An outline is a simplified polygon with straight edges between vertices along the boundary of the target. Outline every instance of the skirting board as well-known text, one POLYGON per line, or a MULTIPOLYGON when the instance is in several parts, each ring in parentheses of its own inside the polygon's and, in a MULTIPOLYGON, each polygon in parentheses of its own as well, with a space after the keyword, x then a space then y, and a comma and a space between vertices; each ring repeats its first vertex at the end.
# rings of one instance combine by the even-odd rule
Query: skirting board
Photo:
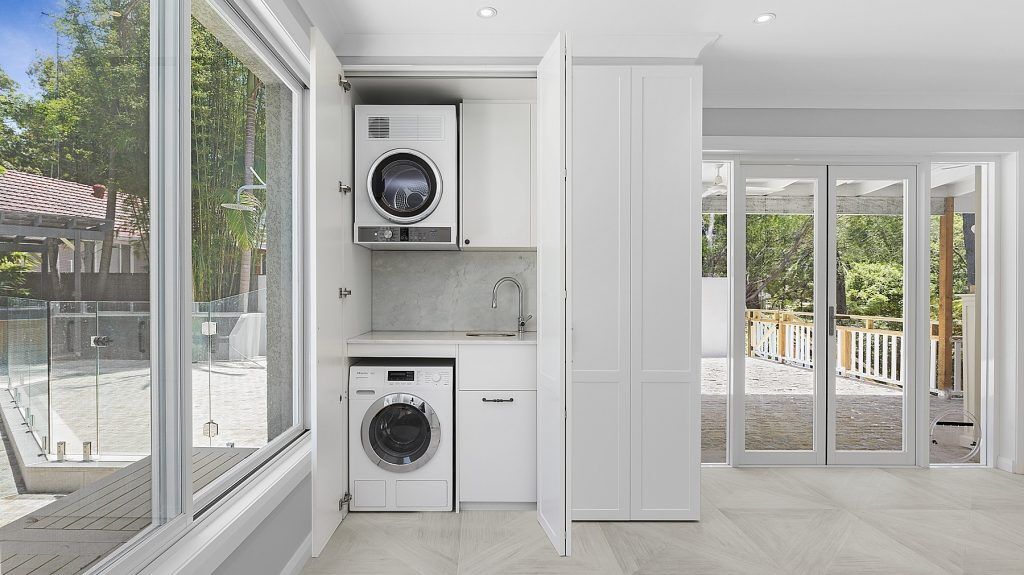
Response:
POLYGON ((460 511, 536 511, 536 502, 460 502, 460 511))
POLYGON ((307 564, 312 554, 312 533, 310 533, 292 556, 282 571, 282 575, 299 575, 307 564))

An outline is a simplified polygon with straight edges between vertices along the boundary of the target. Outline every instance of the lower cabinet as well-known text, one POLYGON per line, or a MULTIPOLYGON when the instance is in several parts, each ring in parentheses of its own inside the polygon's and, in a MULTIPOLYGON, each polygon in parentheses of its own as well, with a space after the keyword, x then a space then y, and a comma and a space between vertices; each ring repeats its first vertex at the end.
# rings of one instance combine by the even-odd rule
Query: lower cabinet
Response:
POLYGON ((461 503, 466 504, 493 504, 534 503, 536 499, 536 390, 496 390, 492 391, 458 391, 457 416, 456 426, 459 437, 457 453, 461 503))

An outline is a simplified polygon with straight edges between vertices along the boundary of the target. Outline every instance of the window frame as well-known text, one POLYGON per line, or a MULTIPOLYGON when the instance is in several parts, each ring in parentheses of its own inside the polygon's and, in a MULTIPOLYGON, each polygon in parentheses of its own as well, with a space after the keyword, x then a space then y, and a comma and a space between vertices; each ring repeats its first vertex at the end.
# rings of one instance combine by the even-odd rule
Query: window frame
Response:
POLYGON ((243 0, 206 0, 235 34, 292 90, 292 315, 294 323, 292 337, 293 419, 290 428, 205 488, 193 494, 191 472, 192 431, 191 326, 192 291, 191 238, 191 38, 192 0, 150 0, 149 118, 151 231, 148 271, 150 275, 152 402, 152 523, 88 569, 86 573, 138 573, 185 536, 196 524, 201 513, 209 509, 212 518, 227 496, 237 497, 254 490, 252 478, 289 454, 288 447, 302 437, 308 430, 309 329, 307 232, 309 220, 305 168, 309 94, 304 79, 309 72, 278 50, 288 35, 279 24, 249 17, 243 0))
MULTIPOLYGON (((235 0, 202 0, 208 4, 231 30, 292 92, 292 240, 291 253, 293 265, 291 317, 295 318, 292 335, 292 379, 294 383, 292 391, 292 426, 234 467, 193 495, 196 516, 200 515, 232 488, 278 454, 307 429, 304 403, 305 399, 306 351, 303 279, 306 271, 304 242, 307 218, 305 196, 304 147, 306 108, 304 93, 306 86, 299 78, 299 73, 292 69, 274 52, 269 43, 243 15, 235 0)), ((188 302, 192 303, 192 294, 188 292, 188 302)), ((191 59, 187 65, 191 75, 191 59)))

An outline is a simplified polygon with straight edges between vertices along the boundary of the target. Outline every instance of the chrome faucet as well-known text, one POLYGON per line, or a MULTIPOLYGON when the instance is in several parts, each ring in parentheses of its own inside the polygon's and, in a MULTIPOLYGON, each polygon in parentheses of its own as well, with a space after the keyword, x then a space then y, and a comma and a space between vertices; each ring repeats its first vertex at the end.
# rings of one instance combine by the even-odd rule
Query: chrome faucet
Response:
POLYGON ((517 323, 518 324, 517 331, 524 334, 527 322, 534 317, 530 315, 524 317, 523 312, 524 307, 523 294, 523 287, 515 278, 507 276, 498 280, 494 285, 492 292, 491 308, 496 310, 498 306, 497 299, 497 291, 499 286, 505 282, 510 282, 514 284, 518 291, 519 303, 517 323))

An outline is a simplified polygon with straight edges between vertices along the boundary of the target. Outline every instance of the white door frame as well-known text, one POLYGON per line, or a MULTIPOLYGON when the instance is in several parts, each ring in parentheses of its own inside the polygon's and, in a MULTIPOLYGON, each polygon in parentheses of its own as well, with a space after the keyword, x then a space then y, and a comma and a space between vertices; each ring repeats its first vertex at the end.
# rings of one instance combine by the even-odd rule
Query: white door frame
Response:
POLYGON ((829 164, 828 169, 827 247, 824 254, 828 258, 826 282, 828 303, 836 302, 837 266, 837 179, 895 179, 900 175, 907 182, 903 197, 903 249, 904 257, 903 336, 904 340, 903 371, 910 376, 904 378, 904 406, 901 420, 903 443, 901 451, 839 451, 836 446, 837 432, 836 408, 838 400, 836 385, 837 339, 833 329, 828 335, 826 359, 827 401, 827 439, 826 462, 831 465, 914 465, 916 461, 916 446, 922 440, 927 444, 927 438, 920 435, 922 429, 927 430, 928 385, 922 385, 922 379, 929 371, 928 354, 930 350, 928 330, 929 318, 928 298, 912 297, 928 291, 930 255, 928 212, 930 189, 919 188, 916 183, 918 165, 871 165, 861 166, 829 164), (918 426, 917 405, 924 402, 925 426, 918 426))
MULTIPOLYGON (((1017 336, 1017 327, 1024 319, 1024 306, 1018 302, 1024 280, 1024 250, 1019 249, 1024 235, 1015 224, 1024 218, 1024 203, 1016 198, 1024 187, 1024 138, 902 138, 705 136, 703 140, 706 160, 733 162, 733 181, 743 181, 742 161, 790 163, 873 164, 918 164, 917 189, 930 190, 929 163, 938 161, 991 163, 994 167, 989 176, 989 194, 982 198, 982 209, 990 224, 983 228, 981 263, 994 279, 981 286, 980 314, 991 321, 983 325, 981 352, 983 388, 983 455, 987 465, 1024 474, 1024 425, 1017 423, 1024 414, 1024 363, 1018 359, 1024 351, 1024 339, 1017 336), (996 412, 996 397, 1001 409, 996 412)), ((746 234, 741 222, 731 222, 729 244, 729 274, 733 278, 731 300, 736 309, 743 305, 740 258, 733 257, 739 247, 734 240, 746 234)), ((742 447, 742 428, 732 416, 728 425, 728 464, 740 465, 735 456, 742 447)), ((743 358, 730 353, 730 414, 734 412, 739 382, 732 374, 741 373, 743 358)), ((927 402, 919 401, 916 407, 918 438, 927 438, 927 402)), ((918 466, 928 466, 928 443, 921 439, 917 444, 915 461, 918 466)), ((730 332, 730 348, 742 349, 743 332, 732 328, 730 332)), ((731 193, 728 198, 729 210, 733 211, 739 198, 731 193)))

